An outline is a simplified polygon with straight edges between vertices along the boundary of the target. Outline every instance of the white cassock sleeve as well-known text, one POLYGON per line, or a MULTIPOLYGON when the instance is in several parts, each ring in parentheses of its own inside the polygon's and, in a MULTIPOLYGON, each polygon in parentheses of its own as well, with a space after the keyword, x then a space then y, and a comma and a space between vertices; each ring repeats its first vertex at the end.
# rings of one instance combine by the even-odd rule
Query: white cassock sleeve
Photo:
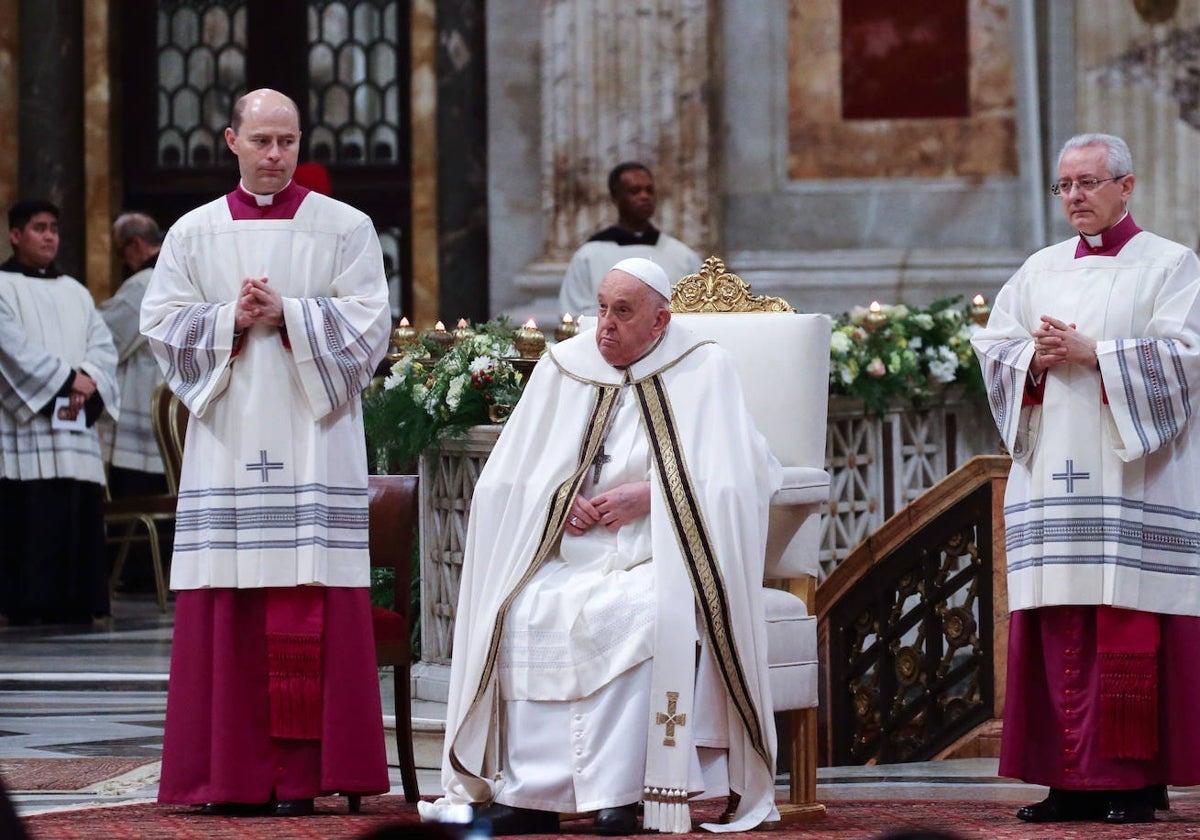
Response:
POLYGON ((116 375, 118 362, 118 355, 113 340, 112 334, 98 311, 93 308, 89 312, 87 330, 87 347, 79 369, 93 379, 98 392, 104 403, 105 411, 115 421, 119 419, 120 403, 120 390, 116 375))
POLYGON ((12 309, 4 299, 0 298, 0 383, 4 384, 2 399, 4 408, 22 423, 28 423, 36 416, 38 411, 52 399, 67 380, 71 366, 59 357, 29 342, 25 332, 12 309))
POLYGON ((1200 384, 1200 261, 1191 250, 1185 252, 1158 292, 1152 318, 1145 331, 1145 337, 1098 342, 1096 350, 1108 403, 1116 429, 1119 444, 1114 453, 1125 462, 1142 458, 1177 439, 1194 408, 1190 398, 1192 389, 1200 384))
POLYGON ((29 423, 66 383, 70 371, 78 369, 93 379, 108 414, 115 420, 119 414, 119 390, 116 380, 117 355, 109 329, 91 303, 90 295, 81 286, 77 298, 65 301, 52 316, 45 316, 45 323, 57 322, 61 335, 86 336, 81 349, 77 339, 71 343, 75 348, 67 354, 80 361, 76 365, 54 353, 49 352, 38 342, 31 340, 10 305, 0 298, 0 382, 4 383, 3 405, 20 423, 29 423))
POLYGON ((342 270, 332 280, 329 297, 283 299, 284 317, 299 383, 316 418, 320 418, 356 397, 370 381, 379 362, 386 351, 390 317, 387 286, 380 245, 370 219, 364 219, 343 240, 342 270))
POLYGON ((184 252, 172 229, 166 236, 142 305, 141 329, 150 342, 169 386, 194 416, 203 417, 210 403, 223 392, 228 383, 230 362, 233 358, 236 301, 214 303, 204 300, 197 281, 189 275, 184 252))
POLYGON ((1035 349, 1032 335, 1023 322, 1020 310, 1020 289, 1025 277, 1024 266, 1002 289, 997 298, 987 325, 973 337, 972 343, 980 362, 990 407, 1002 440, 1015 461, 1023 464, 1033 451, 1041 407, 1023 405, 1025 386, 1035 349))

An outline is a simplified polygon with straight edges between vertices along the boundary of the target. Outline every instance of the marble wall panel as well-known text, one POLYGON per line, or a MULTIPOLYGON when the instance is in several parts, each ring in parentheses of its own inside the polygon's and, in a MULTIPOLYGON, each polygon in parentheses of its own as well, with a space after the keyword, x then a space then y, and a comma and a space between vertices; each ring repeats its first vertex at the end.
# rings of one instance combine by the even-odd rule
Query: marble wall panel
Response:
POLYGON ((1075 0, 1075 131, 1103 131, 1123 136, 1132 150, 1137 181, 1130 209, 1141 226, 1195 248, 1200 242, 1200 5, 1181 2, 1173 16, 1158 24, 1147 23, 1126 0, 1075 0))
POLYGON ((1008 0, 968 0, 969 116, 916 119, 844 119, 842 112, 840 0, 791 0, 789 7, 789 55, 788 176, 793 179, 977 176, 1012 174, 1017 172, 1015 103, 1008 0))

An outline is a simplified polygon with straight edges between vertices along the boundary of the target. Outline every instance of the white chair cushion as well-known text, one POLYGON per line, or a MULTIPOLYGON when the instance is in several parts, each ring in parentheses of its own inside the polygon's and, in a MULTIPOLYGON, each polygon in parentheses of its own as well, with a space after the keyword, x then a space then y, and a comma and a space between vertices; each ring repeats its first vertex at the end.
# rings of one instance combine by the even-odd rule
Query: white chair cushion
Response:
POLYGON ((769 588, 763 590, 764 609, 766 620, 769 676, 775 712, 817 707, 817 688, 817 618, 809 614, 802 600, 788 592, 769 588))

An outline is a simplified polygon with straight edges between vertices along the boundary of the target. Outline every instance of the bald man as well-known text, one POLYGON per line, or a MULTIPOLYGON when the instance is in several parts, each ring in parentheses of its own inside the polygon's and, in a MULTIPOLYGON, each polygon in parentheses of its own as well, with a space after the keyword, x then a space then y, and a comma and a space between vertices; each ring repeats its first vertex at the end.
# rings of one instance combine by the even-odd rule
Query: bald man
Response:
POLYGON ((386 349, 390 321, 382 252, 370 218, 349 206, 293 183, 301 134, 295 103, 275 90, 252 91, 237 102, 224 138, 238 161, 241 180, 234 191, 185 215, 168 233, 144 299, 141 325, 174 392, 191 412, 183 460, 171 583, 178 592, 159 801, 199 805, 206 814, 312 815, 315 797, 331 793, 372 794, 389 790, 369 600, 367 472, 360 394, 386 349))
POLYGON ((645 257, 618 261, 599 285, 597 327, 555 346, 539 361, 474 490, 456 621, 442 777, 446 797, 437 804, 419 803, 425 818, 439 819, 468 802, 497 834, 556 833, 560 814, 595 811, 593 832, 619 835, 637 832, 637 804, 644 803, 643 829, 667 832, 690 831, 688 792, 719 796, 732 786, 742 797, 736 819, 721 830, 744 830, 779 817, 774 806, 775 733, 767 679, 761 591, 769 499, 781 480, 780 468, 749 416, 731 358, 718 346, 671 322, 667 274, 645 257))

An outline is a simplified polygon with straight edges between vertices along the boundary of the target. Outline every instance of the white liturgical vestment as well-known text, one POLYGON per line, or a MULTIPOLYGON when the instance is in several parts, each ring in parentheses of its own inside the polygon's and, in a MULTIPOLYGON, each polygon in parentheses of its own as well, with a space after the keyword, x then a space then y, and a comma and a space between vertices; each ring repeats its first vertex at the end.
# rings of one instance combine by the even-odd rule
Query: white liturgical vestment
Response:
POLYGON ((242 213, 238 202, 254 201, 243 189, 189 212, 173 226, 166 237, 143 303, 142 324, 171 387, 191 412, 183 460, 171 578, 172 589, 288 587, 310 584, 341 587, 368 587, 367 534, 367 474, 360 397, 385 349, 390 320, 381 251, 371 220, 353 207, 292 184, 273 197, 278 210, 258 216, 242 213), (236 300, 245 277, 264 278, 282 295, 284 328, 257 324, 234 337, 236 300))
POLYGON ((1013 461, 1005 501, 1009 607, 1015 610, 1057 605, 1105 605, 1155 613, 1200 616, 1200 426, 1193 418, 1200 375, 1200 263, 1191 249, 1138 229, 1127 216, 1113 235, 1133 235, 1113 249, 1092 248, 1077 237, 1035 253, 999 293, 987 327, 972 338, 983 367, 992 412, 1013 461), (1032 335, 1043 315, 1060 318, 1097 341, 1098 369, 1064 363, 1046 370, 1041 401, 1024 398, 1034 347, 1032 335))
POLYGON ((567 778, 558 780, 584 809, 644 800, 648 828, 658 819, 687 818, 687 794, 694 794, 696 748, 708 746, 705 733, 721 732, 728 750, 728 785, 743 797, 735 822, 711 830, 744 830, 778 817, 774 805, 775 736, 768 678, 761 591, 769 502, 782 473, 745 408, 733 363, 723 350, 672 323, 657 347, 625 371, 604 363, 591 330, 551 348, 538 364, 480 477, 473 496, 456 619, 443 775, 446 803, 498 802, 553 811, 562 799, 536 800, 540 769, 559 766, 567 778), (521 723, 565 744, 574 734, 556 715, 536 715, 539 702, 625 730, 632 725, 646 755, 645 778, 630 777, 630 763, 603 753, 604 737, 580 733, 595 749, 530 756, 531 744, 503 728, 521 723), (652 512, 614 533, 595 527, 581 537, 562 534, 573 498, 649 477, 652 512), (506 767, 502 762, 529 759, 526 767, 506 767), (702 663, 697 677, 697 640, 702 663))
POLYGON ((702 260, 696 252, 679 240, 660 232, 656 244, 622 244, 613 241, 595 240, 586 242, 574 253, 565 273, 559 296, 559 307, 563 313, 595 315, 597 310, 597 297, 600 284, 605 274, 620 260, 635 257, 650 259, 664 269, 669 280, 673 284, 686 275, 698 272, 702 266, 702 260))
POLYGON ((109 462, 115 467, 148 473, 163 474, 164 468, 154 434, 151 413, 151 400, 154 389, 164 378, 147 340, 140 332, 140 315, 142 299, 153 272, 152 267, 146 267, 128 277, 113 296, 100 305, 99 312, 112 333, 118 356, 117 376, 121 395, 121 415, 119 424, 105 423, 99 429, 109 462))
POLYGON ((120 395, 116 380, 117 357, 110 332, 99 315, 89 291, 71 276, 35 277, 12 271, 0 271, 0 416, 0 478, 23 481, 46 479, 73 479, 102 485, 106 482, 97 428, 54 428, 50 418, 39 413, 67 381, 72 370, 81 371, 93 379, 105 406, 104 415, 116 419, 120 411, 120 395))

